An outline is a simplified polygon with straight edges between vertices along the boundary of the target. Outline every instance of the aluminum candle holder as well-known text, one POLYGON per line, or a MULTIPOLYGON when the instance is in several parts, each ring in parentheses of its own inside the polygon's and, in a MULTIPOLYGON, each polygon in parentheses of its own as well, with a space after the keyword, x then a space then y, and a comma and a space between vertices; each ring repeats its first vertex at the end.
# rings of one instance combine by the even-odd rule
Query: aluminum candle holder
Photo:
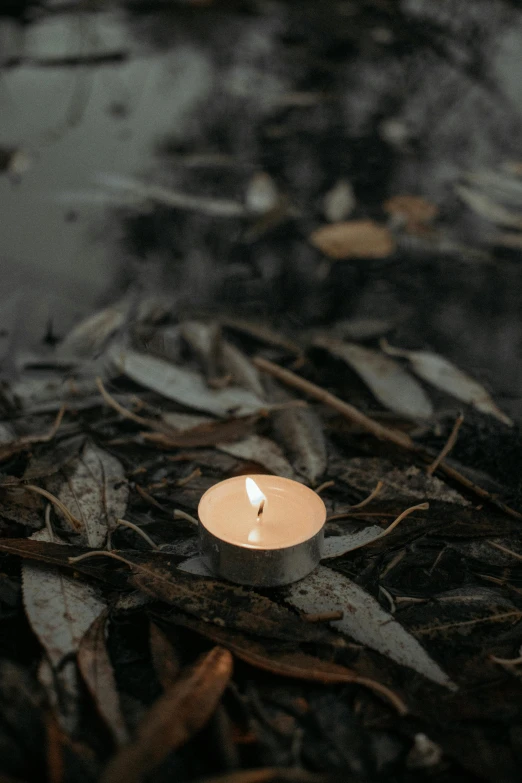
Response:
POLYGON ((321 558, 326 510, 323 501, 314 491, 299 483, 285 478, 263 475, 250 478, 238 477, 226 480, 210 488, 201 499, 198 510, 200 551, 214 574, 230 581, 245 585, 264 587, 273 587, 291 583, 303 578, 317 566, 321 558))

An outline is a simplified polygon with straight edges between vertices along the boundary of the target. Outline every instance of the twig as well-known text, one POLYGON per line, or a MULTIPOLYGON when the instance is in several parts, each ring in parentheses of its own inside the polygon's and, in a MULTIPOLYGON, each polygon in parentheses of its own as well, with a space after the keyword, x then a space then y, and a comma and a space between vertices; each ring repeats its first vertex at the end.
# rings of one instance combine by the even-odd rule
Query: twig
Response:
POLYGON ((190 522, 195 525, 199 527, 199 521, 193 516, 181 510, 177 509, 173 513, 175 519, 183 519, 190 522))
POLYGON ((257 368, 271 375, 289 386, 296 388, 341 413, 344 417, 360 426, 381 440, 386 440, 410 451, 415 451, 415 444, 408 435, 397 430, 385 427, 364 414, 356 408, 330 393, 325 389, 310 382, 290 371, 262 357, 256 357, 252 361, 257 368))
POLYGON ((427 473, 430 477, 436 471, 442 461, 443 461, 453 448, 457 439, 459 431, 464 421, 464 415, 460 413, 456 420, 446 443, 436 458, 426 470, 427 473))
POLYGON ((138 484, 134 484, 135 488, 139 495, 147 502, 164 512, 167 512, 167 509, 160 503, 142 487, 138 484))
POLYGON ((522 663, 522 655, 518 656, 517 658, 509 659, 500 658, 494 655, 490 654, 489 659, 494 662, 504 666, 513 666, 518 665, 522 663))
POLYGON ((96 53, 85 55, 75 55, 39 58, 20 56, 11 57, 3 61, 0 66, 5 69, 11 69, 26 66, 42 68, 55 67, 76 67, 108 65, 117 65, 126 62, 130 54, 123 51, 113 51, 115 52, 96 53))
POLYGON ((335 485, 335 481, 331 480, 323 482, 319 487, 318 486, 315 490, 316 494, 321 494, 321 492, 335 485))
POLYGON ((202 476, 201 475, 201 468, 197 467, 187 476, 176 481, 176 487, 184 487, 195 478, 202 476))
POLYGON ((102 556, 109 557, 118 561, 122 562, 128 566, 132 567, 133 565, 131 562, 113 552, 102 550, 94 550, 75 557, 69 557, 68 561, 71 565, 82 561, 89 558, 102 556))
POLYGON ((314 614, 302 614, 301 616, 304 621, 311 623, 317 623, 334 621, 338 621, 343 619, 344 615, 344 611, 340 610, 335 610, 337 611, 332 611, 314 614))
POLYGON ((75 517, 59 499, 46 490, 31 484, 22 485, 27 490, 34 492, 41 495, 49 500, 62 511, 75 530, 80 531, 82 528, 82 522, 75 517))
POLYGON ((351 552, 355 550, 378 542, 383 538, 390 534, 399 524, 405 517, 418 510, 429 510, 429 502, 425 502, 420 504, 410 507, 404 511, 380 534, 370 541, 365 542, 354 547, 349 550, 351 552))
POLYGON ((122 416, 135 422, 143 426, 151 427, 154 423, 153 420, 143 418, 137 415, 125 408, 112 397, 106 389, 100 377, 96 377, 96 384, 105 402, 122 416))
POLYGON ((147 533, 140 528, 135 524, 129 521, 121 519, 117 519, 117 525, 128 527, 127 528, 131 529, 139 535, 150 545, 153 550, 159 550, 159 546, 155 544, 153 540, 149 537, 147 533))
MULTIPOLYGON (((354 510, 359 510, 369 504, 380 492, 384 484, 382 481, 378 481, 377 485, 367 497, 359 503, 352 506, 344 512, 337 513, 327 518, 327 522, 349 517, 352 516, 354 510)), ((375 514, 378 516, 385 516, 380 514, 375 514)), ((353 516, 357 516, 355 513, 353 516)))
POLYGON ((522 555, 502 545, 492 541, 487 541, 486 543, 493 548, 494 548, 517 559, 522 561, 522 555))

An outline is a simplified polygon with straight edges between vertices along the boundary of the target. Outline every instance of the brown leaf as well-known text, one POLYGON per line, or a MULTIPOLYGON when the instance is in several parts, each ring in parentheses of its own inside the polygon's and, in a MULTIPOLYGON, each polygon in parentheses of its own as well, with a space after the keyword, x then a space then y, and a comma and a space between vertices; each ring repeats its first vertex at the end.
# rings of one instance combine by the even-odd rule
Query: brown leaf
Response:
POLYGON ((183 678, 170 687, 154 704, 144 717, 137 730, 137 735, 133 744, 124 748, 110 761, 101 777, 101 783, 138 783, 164 760, 170 752, 182 746, 204 726, 213 714, 232 675, 232 656, 226 649, 216 647, 198 661, 183 678))
MULTIPOLYGON (((264 767, 266 768, 243 770, 229 773, 215 777, 202 779, 198 779, 197 783, 329 783, 331 776, 309 772, 303 769, 292 768, 264 767)), ((346 783, 350 783, 351 778, 345 778, 346 783)))
POLYGON ((194 630, 230 650, 240 659, 252 666, 279 676, 324 684, 358 683, 374 691, 392 703, 399 713, 404 714, 408 711, 403 701, 387 688, 372 680, 359 676, 355 671, 333 662, 326 661, 298 650, 288 651, 282 649, 280 644, 270 646, 264 641, 254 640, 242 634, 218 627, 209 628, 206 624, 187 618, 178 618, 181 624, 194 630))
POLYGON ((156 623, 150 622, 150 648, 153 665, 159 680, 165 691, 178 680, 181 667, 179 656, 173 645, 156 623))
MULTIPOLYGON (((252 434, 254 425, 259 418, 258 414, 244 417, 205 421, 187 429, 180 428, 180 432, 164 433, 145 433, 141 436, 148 441, 152 441, 165 448, 192 448, 210 446, 214 446, 219 443, 226 443, 240 440, 252 434)), ((166 414, 164 419, 171 427, 175 428, 174 419, 166 414)))
POLYGON ((114 673, 105 642, 105 631, 108 614, 108 610, 104 610, 94 621, 86 632, 81 641, 78 652, 78 667, 99 712, 109 728, 117 744, 122 745, 128 741, 128 732, 121 711, 114 673))
POLYGON ((429 223, 437 217, 438 211, 438 207, 421 196, 407 195, 390 197, 383 205, 384 210, 391 215, 399 217, 406 221, 406 230, 414 232, 429 223))
POLYGON ((395 241, 392 234, 388 228, 370 219, 341 222, 323 226, 313 232, 309 238, 312 245, 334 260, 341 260, 351 258, 385 258, 395 251, 395 241))
POLYGON ((294 408, 290 407, 274 413, 273 418, 275 432, 283 446, 288 450, 296 471, 305 477, 313 486, 318 480, 325 472, 327 465, 327 455, 325 438, 321 421, 313 409, 309 408, 294 408))

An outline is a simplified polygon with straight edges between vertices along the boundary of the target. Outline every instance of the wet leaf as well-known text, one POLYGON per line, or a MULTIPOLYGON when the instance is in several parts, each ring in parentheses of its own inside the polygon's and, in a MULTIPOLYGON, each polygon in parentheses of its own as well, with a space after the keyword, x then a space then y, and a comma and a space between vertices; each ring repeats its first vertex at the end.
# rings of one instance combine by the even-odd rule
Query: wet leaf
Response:
POLYGON ((109 728, 117 745, 124 745, 129 739, 126 725, 122 715, 113 667, 106 646, 105 637, 108 611, 104 610, 92 623, 81 640, 78 652, 78 666, 84 681, 94 701, 101 716, 109 728))
POLYGON ((379 652, 400 664, 411 668, 436 683, 452 690, 457 688, 436 662, 432 660, 416 639, 405 630, 390 614, 383 610, 376 600, 368 593, 343 575, 321 565, 312 574, 286 589, 286 600, 298 609, 307 613, 319 613, 341 609, 344 613, 343 619, 332 623, 333 627, 346 634, 356 641, 379 652))
POLYGON ((78 459, 66 466, 63 472, 65 478, 55 477, 48 484, 49 488, 76 518, 82 522, 82 533, 91 548, 99 548, 104 545, 108 535, 114 527, 117 519, 124 517, 127 505, 129 491, 123 467, 119 461, 107 452, 89 442, 78 459))
POLYGON ((136 382, 192 409, 204 411, 223 417, 231 415, 247 415, 267 408, 266 404, 250 391, 234 386, 216 390, 208 388, 199 374, 187 369, 176 366, 156 357, 128 350, 114 357, 120 370, 136 382))
POLYGON ((181 670, 181 664, 179 656, 173 645, 158 625, 152 622, 150 624, 150 648, 153 665, 159 681, 164 689, 166 690, 177 681, 181 670))
POLYGON ((409 359, 415 373, 423 379, 437 388, 462 401, 473 406, 481 412, 493 416, 507 425, 512 426, 513 422, 497 407, 491 396, 482 385, 459 369, 445 358, 427 351, 409 351, 386 345, 382 347, 388 353, 409 359))
POLYGON ((288 462, 279 447, 271 439, 258 435, 252 435, 247 438, 231 443, 223 443, 216 445, 220 450, 239 459, 247 460, 255 462, 263 466, 271 473, 288 478, 295 479, 295 473, 292 467, 288 462))
POLYGON ((217 707, 232 674, 232 656, 226 649, 216 647, 200 659, 188 673, 174 684, 157 700, 144 717, 138 728, 134 742, 120 751, 108 764, 100 779, 102 783, 139 783, 148 775, 174 750, 182 746, 206 724, 217 707))
POLYGON ((350 182, 345 179, 340 179, 325 195, 323 201, 323 211, 326 219, 332 223, 338 223, 345 220, 353 210, 356 204, 354 192, 350 182))
POLYGON ((368 386, 374 395, 385 407, 402 416, 413 418, 429 418, 433 413, 432 405, 427 395, 417 381, 396 362, 380 352, 351 343, 325 337, 317 337, 314 344, 325 349, 333 355, 347 363, 362 379, 368 386))
POLYGON ((296 471, 307 479, 312 485, 316 484, 327 469, 327 452, 322 423, 318 416, 312 408, 289 408, 273 413, 273 424, 275 433, 279 440, 291 457, 293 465, 296 471))
POLYGON ((436 500, 466 506, 470 504, 463 496, 436 477, 428 475, 426 471, 414 466, 403 468, 395 467, 392 462, 380 458, 366 457, 355 457, 344 462, 345 469, 341 475, 343 481, 360 491, 363 496, 368 495, 375 487, 378 481, 382 482, 383 486, 379 492, 378 497, 379 501, 402 498, 420 501, 429 500, 436 500))
MULTIPOLYGON (((22 581, 24 606, 30 624, 45 650, 53 667, 58 667, 65 657, 76 653, 81 640, 88 628, 103 610, 106 605, 95 589, 89 585, 65 575, 31 563, 24 563, 22 567, 22 581)), ((32 535, 33 542, 49 542, 49 534, 46 529, 32 535)))
POLYGON ((392 254, 395 249, 395 241, 391 232, 387 227, 369 219, 342 222, 323 226, 313 232, 309 238, 312 245, 329 257, 335 260, 340 260, 352 258, 384 258, 392 254))

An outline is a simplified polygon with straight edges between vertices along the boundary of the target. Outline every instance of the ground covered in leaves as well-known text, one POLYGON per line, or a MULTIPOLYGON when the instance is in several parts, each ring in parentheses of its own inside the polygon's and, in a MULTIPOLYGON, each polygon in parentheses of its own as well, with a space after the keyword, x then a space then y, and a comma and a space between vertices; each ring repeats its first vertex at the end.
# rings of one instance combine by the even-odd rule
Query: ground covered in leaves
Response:
POLYGON ((391 355, 391 342, 353 342, 333 327, 302 336, 235 319, 177 321, 162 298, 137 301, 128 296, 82 323, 3 392, 1 504, 1 764, 5 780, 189 780, 256 781, 517 779, 522 749, 518 661, 521 637, 520 508, 516 487, 497 470, 466 459, 485 432, 515 447, 519 433, 482 387, 441 357, 428 353, 391 355), (199 498, 208 487, 227 477, 270 472, 304 481, 321 493, 328 511, 324 560, 313 574, 293 586, 268 590, 239 587, 213 577, 199 556, 195 520, 199 498))
MULTIPOLYGON (((494 59, 521 19, 517 3, 477 0, 473 4, 375 1, 324 3, 248 2, 129 2, 85 5, 82 20, 89 48, 55 61, 23 53, 2 63, 7 74, 22 68, 111 68, 136 56, 137 46, 197 61, 203 85, 186 129, 157 140, 156 165, 131 178, 98 171, 95 199, 109 208, 103 218, 112 242, 115 230, 126 260, 101 308, 67 331, 51 311, 47 332, 31 342, 21 338, 30 308, 0 335, 0 783, 162 781, 221 783, 409 783, 414 781, 519 783, 522 760, 522 597, 520 395, 520 238, 521 170, 515 145, 521 121, 494 59), (293 478, 320 492, 328 511, 323 562, 311 575, 293 586, 260 590, 233 585, 211 575, 198 553, 197 505, 206 489, 225 478, 263 473, 293 478), (93 30, 107 8, 128 29, 128 50, 105 51, 93 30)), ((1 12, 24 23, 77 12, 75 2, 9 2, 1 12)), ((15 145, 1 148, 0 171, 15 180, 26 175, 15 145)), ((82 78, 73 98, 77 125, 88 108, 82 78)), ((67 206, 66 221, 82 220, 81 194, 67 206)), ((122 101, 109 109, 120 123, 133 111, 122 101)))

